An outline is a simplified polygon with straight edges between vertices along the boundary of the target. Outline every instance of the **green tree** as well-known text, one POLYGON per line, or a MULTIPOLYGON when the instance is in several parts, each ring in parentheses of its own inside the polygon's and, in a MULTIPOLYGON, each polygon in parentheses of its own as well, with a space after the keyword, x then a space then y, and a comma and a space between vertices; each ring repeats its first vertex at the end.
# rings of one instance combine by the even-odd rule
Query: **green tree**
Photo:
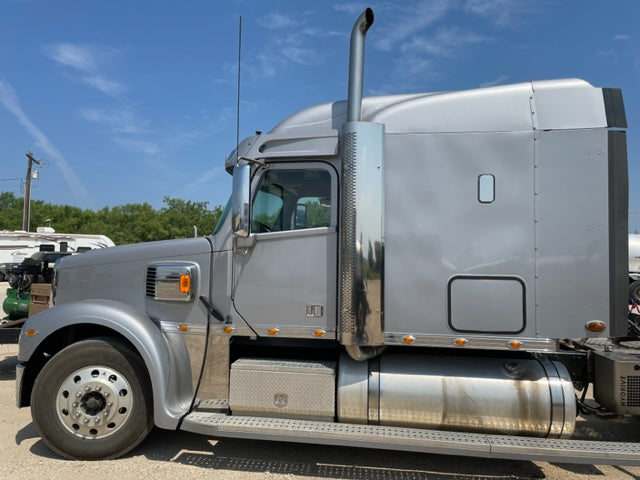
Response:
MULTIPOLYGON (((200 235, 211 233, 222 212, 222 207, 218 205, 212 209, 208 209, 208 202, 187 201, 166 196, 163 200, 164 205, 160 210, 156 210, 148 203, 127 204, 110 208, 106 207, 96 211, 65 205, 50 204, 41 200, 32 200, 31 205, 31 230, 35 231, 35 227, 51 224, 57 232, 72 233, 101 234, 108 236, 117 244, 125 244, 193 236, 195 224, 200 235)), ((17 198, 12 192, 0 192, 0 230, 20 230, 22 225, 23 198, 17 198)))

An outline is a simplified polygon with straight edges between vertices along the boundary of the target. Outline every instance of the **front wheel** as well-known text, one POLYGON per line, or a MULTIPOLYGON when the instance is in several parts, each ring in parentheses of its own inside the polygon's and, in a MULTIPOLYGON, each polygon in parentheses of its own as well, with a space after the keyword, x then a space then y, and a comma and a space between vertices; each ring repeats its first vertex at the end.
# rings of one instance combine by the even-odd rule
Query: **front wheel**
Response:
POLYGON ((151 391, 148 375, 140 358, 124 342, 109 338, 86 340, 70 345, 58 353, 45 365, 35 381, 31 398, 31 410, 33 419, 44 441, 53 451, 67 458, 90 460, 116 458, 128 452, 142 441, 153 427, 151 391))

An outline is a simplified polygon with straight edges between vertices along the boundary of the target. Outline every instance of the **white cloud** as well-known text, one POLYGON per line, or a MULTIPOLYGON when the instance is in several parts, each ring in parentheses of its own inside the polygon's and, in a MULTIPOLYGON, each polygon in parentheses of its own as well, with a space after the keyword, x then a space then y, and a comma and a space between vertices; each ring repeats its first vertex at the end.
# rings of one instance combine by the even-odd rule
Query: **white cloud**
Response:
POLYGON ((115 97, 123 93, 127 90, 124 85, 109 78, 101 72, 98 64, 103 62, 109 57, 117 53, 116 49, 111 49, 77 45, 69 43, 54 44, 46 45, 43 49, 46 55, 55 62, 61 65, 83 73, 77 80, 109 96, 115 97))
POLYGON ((434 0, 429 2, 420 2, 409 7, 397 7, 394 11, 395 18, 377 35, 373 43, 376 48, 385 51, 390 51, 399 43, 401 43, 435 22, 444 16, 447 12, 451 10, 455 4, 449 0, 434 0))
POLYGON ((88 85, 93 87, 98 90, 110 96, 115 97, 123 93, 127 90, 125 86, 121 83, 110 80, 104 77, 97 75, 93 75, 95 76, 85 77, 81 80, 88 85))
POLYGON ((366 7, 367 9, 368 4, 359 2, 345 2, 347 3, 336 4, 333 8, 337 11, 344 12, 350 15, 357 15, 361 13, 366 7))
POLYGON ((299 64, 306 65, 316 65, 320 63, 321 57, 315 49, 311 48, 304 48, 293 46, 284 46, 280 51, 283 56, 292 61, 299 64))
POLYGON ((44 50, 47 56, 58 63, 81 71, 87 73, 95 72, 96 68, 92 53, 87 48, 67 43, 62 43, 60 44, 53 44, 45 46, 44 50))
POLYGON ((625 41, 630 39, 630 36, 627 34, 618 34, 614 36, 614 41, 625 41))
POLYGON ((210 185, 214 179, 220 177, 224 173, 223 169, 216 165, 216 166, 209 169, 201 173, 196 176, 189 182, 183 187, 182 192, 187 194, 191 194, 199 189, 204 186, 210 185))
POLYGON ((138 118, 132 111, 128 109, 108 110, 92 108, 85 108, 79 111, 82 118, 88 121, 105 125, 107 126, 115 133, 137 134, 148 133, 148 121, 138 118))
POLYGON ((497 85, 502 84, 507 81, 510 77, 509 75, 502 75, 497 78, 491 81, 485 82, 481 84, 480 83, 480 87, 488 87, 497 85))
POLYGON ((16 118, 20 124, 33 139, 35 143, 55 166, 60 169, 67 184, 77 199, 87 206, 92 203, 87 190, 68 162, 36 124, 33 123, 24 112, 20 104, 16 93, 12 86, 4 81, 0 80, 0 104, 16 118))
POLYGON ((259 24, 266 28, 273 29, 287 28, 297 26, 303 23, 290 15, 275 12, 268 14, 264 17, 258 20, 259 24))
POLYGON ((141 153, 147 155, 155 155, 159 152, 160 148, 156 143, 149 141, 138 139, 117 137, 113 139, 115 143, 129 151, 136 153, 141 153))
POLYGON ((508 27, 514 27, 520 24, 521 19, 526 18, 534 11, 541 10, 545 8, 544 2, 529 0, 466 0, 463 9, 469 13, 481 16, 487 19, 496 25, 503 28, 508 27))

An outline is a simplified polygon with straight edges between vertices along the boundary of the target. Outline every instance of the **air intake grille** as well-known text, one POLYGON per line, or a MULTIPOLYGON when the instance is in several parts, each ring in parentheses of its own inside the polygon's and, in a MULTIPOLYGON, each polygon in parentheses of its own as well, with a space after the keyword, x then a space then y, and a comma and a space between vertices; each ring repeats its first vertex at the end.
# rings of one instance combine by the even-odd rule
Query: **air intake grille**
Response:
POLYGON ((627 376, 627 406, 632 407, 640 407, 640 376, 627 376))
POLYGON ((146 296, 154 298, 156 293, 156 289, 157 267, 148 267, 146 275, 146 296))

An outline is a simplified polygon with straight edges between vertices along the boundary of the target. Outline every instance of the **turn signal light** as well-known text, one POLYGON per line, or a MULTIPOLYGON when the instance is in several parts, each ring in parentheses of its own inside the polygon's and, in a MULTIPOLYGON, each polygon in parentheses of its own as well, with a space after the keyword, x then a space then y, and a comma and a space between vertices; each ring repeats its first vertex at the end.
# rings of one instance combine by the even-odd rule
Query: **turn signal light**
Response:
POLYGON ((468 345, 468 340, 464 338, 456 338, 453 343, 457 346, 465 346, 467 343, 468 345))
POLYGON ((598 320, 593 320, 586 323, 585 328, 590 331, 595 332, 603 332, 606 328, 606 323, 602 321, 598 320))
POLYGON ((416 341, 415 337, 412 335, 407 335, 402 338, 402 341, 407 344, 410 344, 416 341))
POLYGON ((319 337, 324 336, 326 333, 326 331, 322 329, 315 329, 313 333, 314 336, 319 337))
POLYGON ((279 331, 279 329, 274 327, 272 327, 268 329, 267 332, 269 335, 276 335, 279 331))
POLYGON ((232 326, 228 325, 224 327, 223 331, 228 334, 231 333, 233 333, 235 330, 236 329, 232 326))
POLYGON ((508 346, 513 349, 519 349, 521 346, 522 348, 522 342, 521 342, 517 340, 513 340, 508 343, 508 346))
POLYGON ((180 293, 186 294, 190 292, 191 288, 191 284, 190 286, 191 280, 190 275, 186 273, 184 273, 180 275, 179 280, 179 289, 180 293))
POLYGON ((24 331, 25 335, 30 336, 34 336, 38 333, 37 332, 35 329, 31 329, 31 328, 24 331))
POLYGON ((188 330, 188 325, 186 324, 179 324, 178 327, 179 330, 184 332, 188 330))

